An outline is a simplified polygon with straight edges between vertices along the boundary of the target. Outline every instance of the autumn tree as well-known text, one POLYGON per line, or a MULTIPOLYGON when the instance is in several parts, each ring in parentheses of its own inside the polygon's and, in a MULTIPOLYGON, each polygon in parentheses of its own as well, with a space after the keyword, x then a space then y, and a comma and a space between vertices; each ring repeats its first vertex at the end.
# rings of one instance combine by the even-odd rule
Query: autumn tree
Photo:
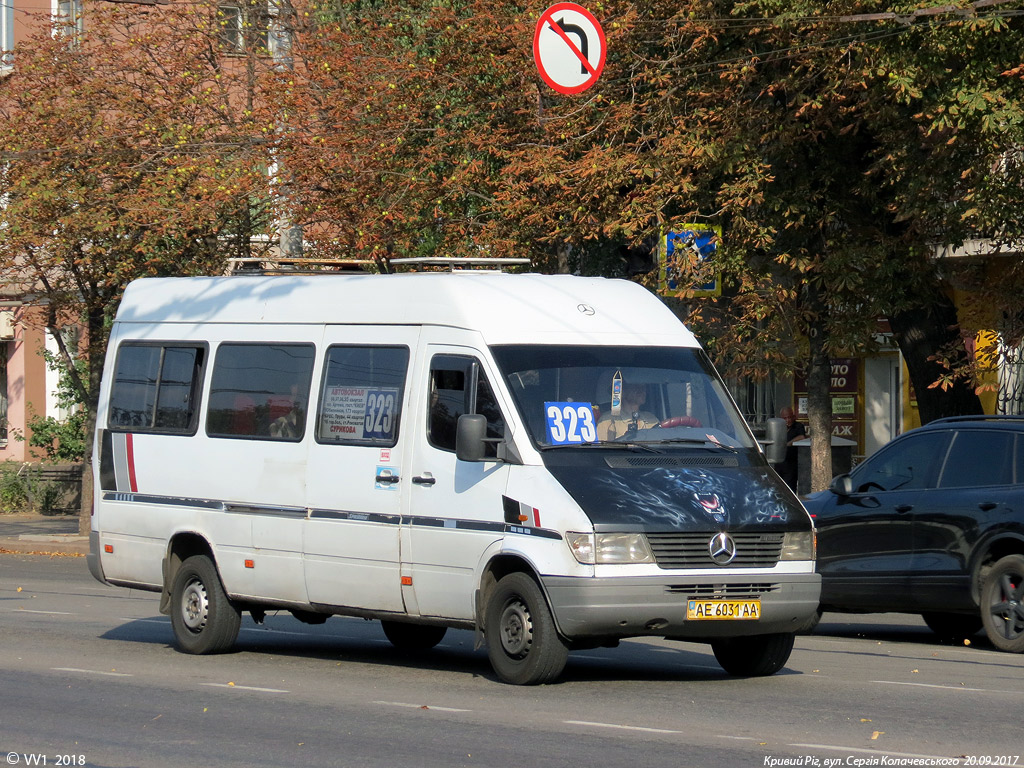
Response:
POLYGON ((44 301, 53 338, 63 340, 57 326, 75 320, 85 328, 87 372, 81 375, 70 350, 62 348, 67 370, 86 412, 85 433, 92 433, 108 328, 127 282, 145 276, 223 273, 227 256, 247 254, 253 236, 267 227, 267 137, 273 129, 260 105, 255 68, 246 65, 246 56, 226 60, 223 21, 214 5, 135 6, 86 3, 81 35, 53 34, 50 19, 39 19, 38 33, 14 52, 14 73, 0 82, 0 186, 4 195, 0 213, 0 279, 44 301))

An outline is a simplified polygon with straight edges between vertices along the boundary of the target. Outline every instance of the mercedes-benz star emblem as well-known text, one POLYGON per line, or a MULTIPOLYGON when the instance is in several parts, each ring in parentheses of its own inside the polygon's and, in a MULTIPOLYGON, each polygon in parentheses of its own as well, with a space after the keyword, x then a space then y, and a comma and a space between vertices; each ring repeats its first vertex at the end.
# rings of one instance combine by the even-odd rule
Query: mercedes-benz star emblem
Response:
POLYGON ((736 545, 732 538, 726 533, 717 533, 709 542, 708 547, 709 555, 714 562, 719 565, 727 565, 735 559, 736 555, 736 545))

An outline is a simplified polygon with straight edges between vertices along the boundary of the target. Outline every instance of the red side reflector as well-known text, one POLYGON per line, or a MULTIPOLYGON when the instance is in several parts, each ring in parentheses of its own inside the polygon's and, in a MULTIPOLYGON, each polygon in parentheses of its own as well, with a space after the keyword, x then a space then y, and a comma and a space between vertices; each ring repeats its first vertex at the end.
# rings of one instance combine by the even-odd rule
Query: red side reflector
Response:
POLYGON ((105 544, 107 545, 104 545, 104 552, 110 554, 112 554, 114 551, 113 545, 109 544, 105 544))
POLYGON ((413 583, 412 577, 408 576, 401 576, 401 586, 411 586, 413 583))
POLYGON ((244 564, 245 568, 249 569, 253 569, 255 567, 254 560, 250 559, 245 559, 244 564))

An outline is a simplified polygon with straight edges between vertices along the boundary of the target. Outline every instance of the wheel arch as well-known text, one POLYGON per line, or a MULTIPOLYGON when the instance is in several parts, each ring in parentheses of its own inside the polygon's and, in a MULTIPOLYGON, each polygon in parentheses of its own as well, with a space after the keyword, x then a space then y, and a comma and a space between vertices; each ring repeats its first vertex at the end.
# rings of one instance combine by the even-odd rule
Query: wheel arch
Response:
POLYGON ((1002 532, 991 538, 978 548, 972 573, 971 595, 976 605, 980 605, 983 586, 988 572, 994 564, 1004 557, 1013 554, 1024 555, 1024 533, 1015 532, 1002 532))
POLYGON ((485 630, 486 606, 498 582, 507 575, 518 572, 523 573, 535 581, 550 609, 551 604, 545 588, 536 568, 528 559, 519 553, 499 552, 488 560, 482 570, 477 590, 475 622, 478 630, 485 630))
POLYGON ((204 536, 194 531, 181 531, 173 535, 169 540, 165 556, 162 564, 163 580, 159 610, 165 615, 170 613, 171 586, 178 571, 184 561, 190 557, 197 555, 203 555, 209 558, 216 569, 217 565, 212 546, 204 536))

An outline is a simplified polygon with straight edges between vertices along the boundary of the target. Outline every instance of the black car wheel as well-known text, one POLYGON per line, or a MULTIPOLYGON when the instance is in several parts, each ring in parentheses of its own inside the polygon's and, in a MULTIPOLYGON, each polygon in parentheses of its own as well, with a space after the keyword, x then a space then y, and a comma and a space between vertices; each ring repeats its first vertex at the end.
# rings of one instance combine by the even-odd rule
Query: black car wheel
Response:
POLYGON ((720 665, 729 675, 743 677, 766 676, 774 674, 786 664, 793 648, 795 639, 795 633, 778 633, 780 634, 759 635, 720 639, 711 643, 714 654, 720 665))
POLYGON ((922 617, 926 624, 943 642, 960 643, 974 635, 982 629, 983 623, 980 615, 973 614, 940 613, 930 612, 923 613, 922 617))
POLYGON ((408 652, 418 652, 433 649, 444 637, 448 628, 442 626, 426 625, 389 621, 381 621, 382 627, 387 638, 395 648, 408 652))
POLYGON ((223 588, 216 568, 207 556, 198 555, 187 558, 175 574, 171 591, 171 622, 177 644, 181 651, 194 654, 207 654, 223 652, 231 648, 237 638, 241 621, 241 610, 229 600, 223 588))
POLYGON ((567 663, 568 649, 557 633, 552 615, 542 591, 531 577, 523 573, 511 573, 498 582, 489 598, 486 611, 485 638, 491 664, 499 678, 508 683, 519 685, 533 685, 551 682, 559 676, 567 663))
POLYGON ((987 574, 982 593, 981 608, 981 615, 988 638, 1000 650, 1016 653, 1024 652, 1024 555, 1010 555, 999 560, 987 574))

